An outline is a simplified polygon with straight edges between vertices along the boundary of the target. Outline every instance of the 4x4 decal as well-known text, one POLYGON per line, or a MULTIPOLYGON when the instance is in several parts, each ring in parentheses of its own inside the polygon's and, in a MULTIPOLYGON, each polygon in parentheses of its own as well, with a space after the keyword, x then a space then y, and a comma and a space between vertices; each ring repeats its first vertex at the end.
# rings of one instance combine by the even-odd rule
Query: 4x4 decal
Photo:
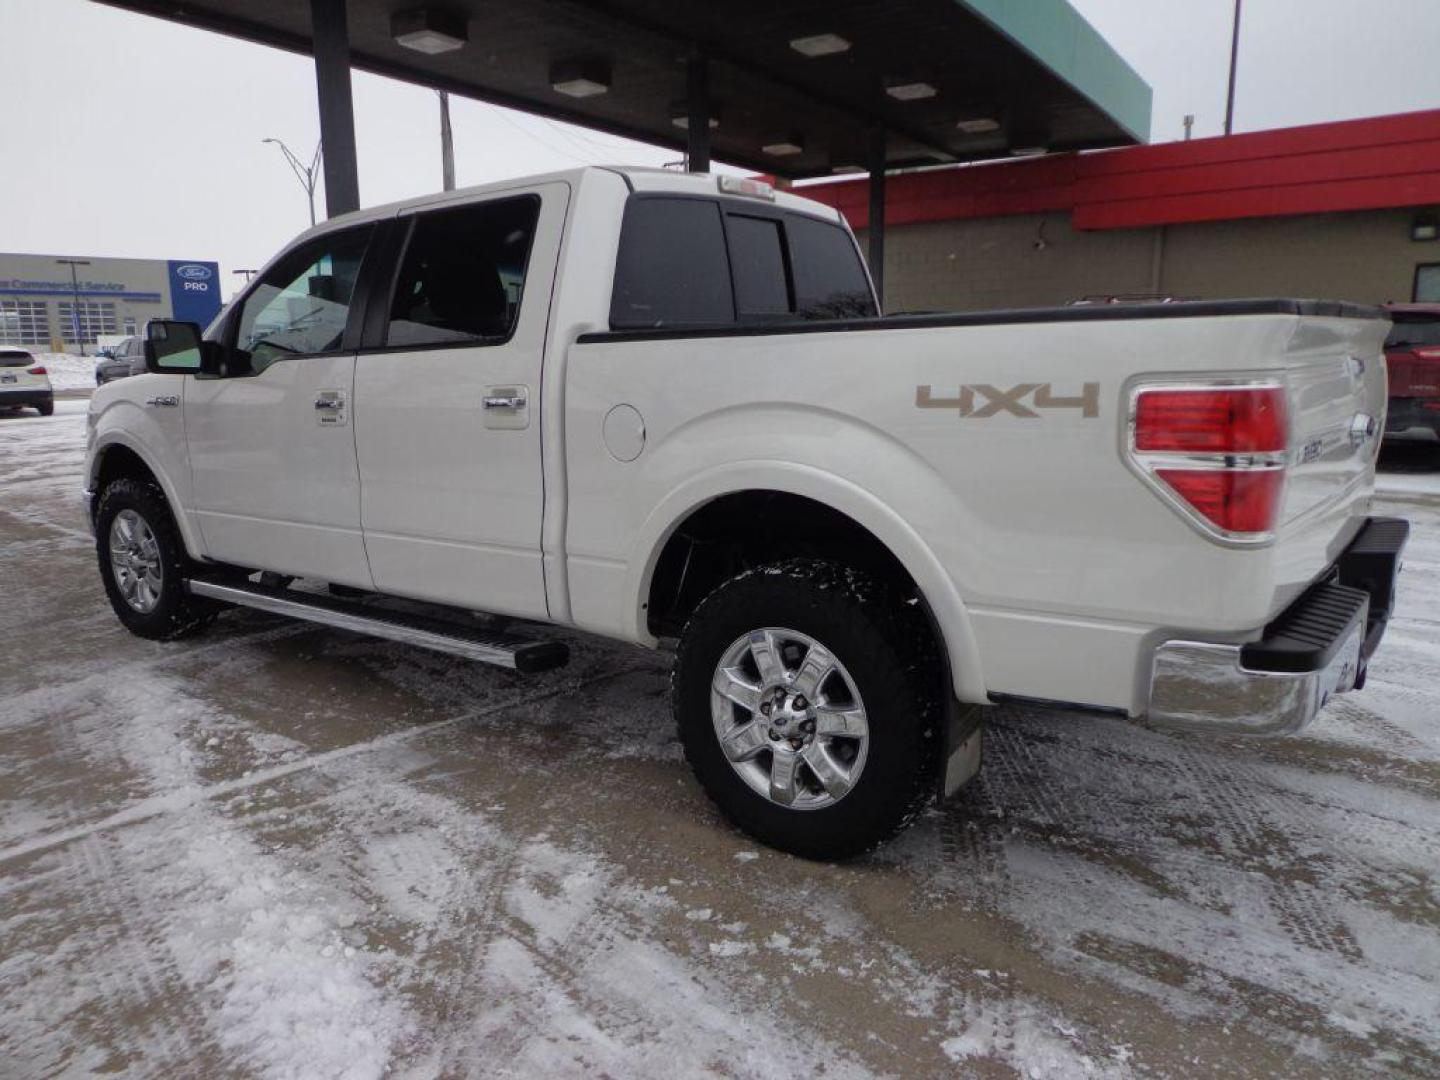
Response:
POLYGON ((960 386, 958 398, 933 398, 931 386, 921 385, 916 387, 916 407, 924 409, 956 409, 963 419, 981 419, 1003 414, 1024 418, 1040 418, 1037 410, 1060 409, 1079 409, 1083 418, 1097 418, 1099 414, 1099 382, 1082 383, 1079 396, 1056 396, 1051 384, 1021 384, 1005 389, 985 384, 968 384, 960 386), (984 400, 977 408, 977 396, 984 400), (1028 406, 1023 402, 1028 396, 1031 402, 1028 406))

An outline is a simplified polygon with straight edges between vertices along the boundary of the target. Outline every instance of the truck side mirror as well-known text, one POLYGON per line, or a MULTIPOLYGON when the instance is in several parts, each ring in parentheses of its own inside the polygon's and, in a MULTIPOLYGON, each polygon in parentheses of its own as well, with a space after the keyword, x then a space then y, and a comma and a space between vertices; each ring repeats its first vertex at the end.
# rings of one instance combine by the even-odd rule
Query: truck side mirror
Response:
POLYGON ((151 320, 146 324, 144 348, 146 371, 153 373, 193 374, 218 371, 218 345, 202 340, 202 330, 197 323, 171 320, 151 320))

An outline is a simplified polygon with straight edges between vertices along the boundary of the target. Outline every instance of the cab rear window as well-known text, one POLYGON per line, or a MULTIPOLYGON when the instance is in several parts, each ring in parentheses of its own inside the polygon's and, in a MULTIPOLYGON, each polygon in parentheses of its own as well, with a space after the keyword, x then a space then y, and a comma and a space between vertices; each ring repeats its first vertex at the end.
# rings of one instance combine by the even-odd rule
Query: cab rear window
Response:
POLYGON ((743 200, 644 195, 633 197, 626 206, 613 289, 610 320, 612 329, 665 328, 711 328, 782 320, 872 317, 878 314, 860 255, 849 233, 838 224, 772 207, 757 207, 743 200))

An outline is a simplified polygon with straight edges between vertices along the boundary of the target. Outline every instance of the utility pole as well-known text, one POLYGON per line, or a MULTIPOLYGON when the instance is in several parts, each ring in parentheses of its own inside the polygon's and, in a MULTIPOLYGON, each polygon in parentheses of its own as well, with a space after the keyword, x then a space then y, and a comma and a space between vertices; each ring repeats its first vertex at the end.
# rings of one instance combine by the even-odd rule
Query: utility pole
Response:
POLYGON ((1233 133, 1233 126, 1239 43, 1243 0, 1235 0, 1232 33, 1232 40, 1224 130, 1226 137, 1233 133))
POLYGON ((449 91, 438 90, 440 109, 440 127, 442 162, 442 187, 444 191, 453 191, 455 187, 455 173, 453 139, 450 111, 449 91))
POLYGON ((316 220, 314 194, 319 175, 319 171, 322 155, 322 143, 318 141, 309 166, 304 165, 281 140, 274 138, 266 138, 261 141, 277 145, 306 192, 309 203, 310 224, 314 227, 316 220))
POLYGON ((59 258, 56 263, 69 265, 72 279, 73 300, 72 307, 72 332, 75 340, 79 345, 81 357, 85 357, 84 340, 81 328, 81 302, 76 267, 82 265, 86 266, 90 265, 90 260, 59 258))

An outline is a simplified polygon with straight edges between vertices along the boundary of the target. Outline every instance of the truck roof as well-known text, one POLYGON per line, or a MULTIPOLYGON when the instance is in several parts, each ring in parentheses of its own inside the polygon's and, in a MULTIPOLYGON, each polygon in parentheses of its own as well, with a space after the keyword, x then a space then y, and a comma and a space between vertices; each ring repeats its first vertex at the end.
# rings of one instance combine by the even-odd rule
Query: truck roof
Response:
MULTIPOLYGON (((306 232, 319 234, 332 228, 388 218, 403 211, 464 200, 469 197, 531 187, 546 182, 565 182, 577 185, 587 174, 603 172, 620 176, 632 191, 700 195, 722 195, 744 199, 757 197, 719 189, 723 174, 686 173, 651 167, 596 165, 509 179, 404 199, 340 215, 318 224, 306 232)), ((840 212, 829 206, 782 190, 773 190, 773 194, 764 198, 763 202, 834 221, 841 220, 840 212)))

